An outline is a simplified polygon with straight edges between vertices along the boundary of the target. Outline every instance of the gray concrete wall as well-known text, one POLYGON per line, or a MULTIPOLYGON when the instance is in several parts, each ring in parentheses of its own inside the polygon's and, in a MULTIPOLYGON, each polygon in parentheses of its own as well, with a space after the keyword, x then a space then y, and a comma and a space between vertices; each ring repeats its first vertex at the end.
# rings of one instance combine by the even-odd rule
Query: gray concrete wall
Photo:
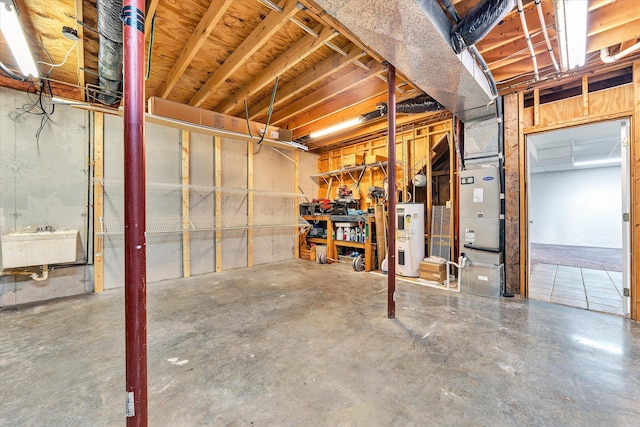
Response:
MULTIPOLYGON (((247 189, 247 142, 223 138, 221 142, 221 150, 222 188, 247 189)), ((222 270, 243 267, 247 267, 247 230, 228 230, 222 232, 221 252, 222 250, 222 270)), ((223 226, 247 225, 247 196, 246 192, 223 192, 221 209, 223 226)))
MULTIPOLYGON (((37 96, 0 87, 0 235, 22 230, 48 226, 58 228, 77 229, 79 233, 77 264, 85 264, 88 250, 87 237, 89 218, 89 171, 88 167, 89 143, 88 113, 58 104, 46 123, 37 139, 36 134, 41 125, 43 116, 24 112, 30 107, 35 114, 34 102, 38 101, 37 96)), ((53 266, 47 281, 36 282, 25 276, 10 276, 0 277, 0 306, 9 306, 94 291, 92 266, 85 265, 71 266, 53 266)), ((47 111, 51 111, 50 100, 44 96, 43 101, 47 111)))

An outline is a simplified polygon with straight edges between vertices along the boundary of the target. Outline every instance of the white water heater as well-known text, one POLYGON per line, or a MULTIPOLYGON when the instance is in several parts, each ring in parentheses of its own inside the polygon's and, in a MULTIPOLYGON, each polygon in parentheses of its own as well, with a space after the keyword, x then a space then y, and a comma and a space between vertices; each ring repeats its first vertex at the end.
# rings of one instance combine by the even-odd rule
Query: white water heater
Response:
POLYGON ((424 205, 420 203, 402 203, 396 205, 396 273, 403 276, 410 277, 419 277, 419 263, 423 260, 425 255, 424 222, 424 205))

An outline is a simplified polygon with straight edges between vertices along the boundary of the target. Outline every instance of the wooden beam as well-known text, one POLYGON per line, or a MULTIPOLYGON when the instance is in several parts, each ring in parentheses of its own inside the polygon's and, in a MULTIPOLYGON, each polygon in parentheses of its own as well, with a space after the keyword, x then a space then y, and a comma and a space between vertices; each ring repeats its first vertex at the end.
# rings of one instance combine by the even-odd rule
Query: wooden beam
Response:
MULTIPOLYGON (((640 7, 622 7, 617 3, 611 3, 593 11, 588 14, 588 21, 587 36, 589 37, 599 33, 605 32, 625 24, 640 19, 640 7)), ((618 41, 622 42, 623 40, 618 41)))
POLYGON ((166 98, 177 83, 184 72, 218 23, 222 18, 229 7, 233 2, 233 0, 213 0, 197 25, 166 78, 162 84, 157 96, 162 98, 166 98))
POLYGON ((182 194, 182 233, 183 277, 190 277, 190 202, 190 193, 189 189, 190 179, 190 131, 183 130, 181 133, 181 172, 182 194))
POLYGON ((236 107, 242 106, 242 102, 258 92, 272 82, 276 76, 280 75, 289 70, 301 61, 322 47, 327 41, 331 40, 339 35, 336 31, 329 27, 323 27, 320 26, 314 29, 318 34, 317 38, 313 34, 308 34, 292 46, 261 72, 255 76, 243 87, 233 93, 234 94, 213 110, 227 114, 236 107))
POLYGON ((297 0, 284 0, 280 5, 283 9, 281 13, 276 11, 272 11, 227 59, 199 90, 189 102, 189 105, 198 107, 208 99, 211 94, 215 91, 251 56, 285 25, 289 22, 289 18, 293 16, 300 10, 297 6, 297 0))
MULTIPOLYGON (((85 66, 84 51, 84 27, 81 25, 77 25, 76 28, 78 39, 76 47, 77 55, 77 62, 78 86, 85 88, 85 81, 84 70, 85 66)), ((75 0, 74 3, 76 20, 79 22, 83 22, 83 0, 75 0)))
POLYGON ((609 30, 592 35, 587 38, 587 43, 586 52, 589 53, 598 51, 603 48, 611 47, 619 43, 623 40, 630 39, 636 39, 640 37, 640 18, 633 21, 620 25, 609 30))
POLYGON ((93 113, 94 123, 93 129, 94 133, 93 173, 94 185, 93 190, 94 196, 93 209, 94 251, 94 293, 102 293, 104 289, 104 236, 96 237, 96 233, 102 231, 102 223, 104 215, 104 189, 103 185, 104 171, 104 114, 99 112, 93 113))
POLYGON ((358 88, 344 94, 336 99, 328 102, 317 108, 300 114, 293 117, 291 121, 286 124, 286 128, 294 131, 293 138, 294 140, 303 136, 308 135, 311 131, 329 126, 344 120, 350 119, 366 113, 375 110, 379 103, 386 103, 386 85, 382 82, 371 81, 368 87, 373 87, 373 91, 369 88, 365 89, 369 97, 362 100, 363 90, 358 88), (378 87, 382 87, 382 91, 378 92, 378 87))
MULTIPOLYGON (((367 84, 356 87, 336 98, 328 101, 314 109, 296 116, 283 127, 294 130, 293 137, 294 140, 307 135, 311 132, 360 115, 374 111, 380 102, 386 103, 387 99, 387 85, 382 81, 375 79, 367 84), (304 125, 299 127, 298 123, 304 125)), ((398 95, 397 102, 416 96, 415 92, 398 95)))
MULTIPOLYGON (((215 234, 215 271, 218 272, 222 271, 222 233, 221 229, 222 225, 222 211, 221 207, 222 201, 222 196, 221 191, 217 190, 215 193, 215 212, 214 216, 216 229, 215 234)), ((217 188, 221 188, 222 184, 221 163, 221 138, 218 136, 214 136, 214 186, 217 188)))
MULTIPOLYGON (((345 56, 336 53, 313 67, 278 90, 276 99, 274 105, 278 105, 288 100, 304 90, 324 79, 328 76, 342 69, 348 65, 354 60, 366 55, 358 46, 352 45, 347 49, 347 55, 345 56)), ((265 99, 250 109, 250 120, 266 115, 270 103, 270 99, 265 99)))
POLYGON ((329 83, 310 94, 288 105, 284 108, 277 111, 272 117, 272 125, 279 124, 296 115, 303 111, 310 109, 350 89, 383 72, 384 68, 381 64, 372 61, 368 65, 371 70, 366 70, 359 68, 329 83))

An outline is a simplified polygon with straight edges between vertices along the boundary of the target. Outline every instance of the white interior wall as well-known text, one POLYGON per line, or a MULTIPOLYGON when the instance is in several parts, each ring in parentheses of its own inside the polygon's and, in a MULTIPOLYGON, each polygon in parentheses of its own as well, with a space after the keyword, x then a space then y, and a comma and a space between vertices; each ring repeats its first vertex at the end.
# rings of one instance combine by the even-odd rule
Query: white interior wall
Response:
MULTIPOLYGON (((50 121, 45 124, 38 139, 36 135, 43 116, 25 113, 21 108, 27 107, 38 99, 35 95, 0 87, 0 235, 16 231, 48 226, 56 228, 77 229, 79 233, 77 263, 82 264, 86 263, 89 216, 88 202, 89 198, 89 133, 86 112, 61 105, 56 105, 50 121)), ((0 277, 0 307, 89 292, 93 290, 92 265, 68 266, 54 266, 46 281, 36 282, 25 276, 12 276, 0 277)), ((50 100, 45 97, 42 102, 46 103, 50 100)))
POLYGON ((531 174, 529 200, 530 240, 533 243, 612 248, 622 248, 622 216, 621 171, 620 167, 606 167, 556 172, 531 174))

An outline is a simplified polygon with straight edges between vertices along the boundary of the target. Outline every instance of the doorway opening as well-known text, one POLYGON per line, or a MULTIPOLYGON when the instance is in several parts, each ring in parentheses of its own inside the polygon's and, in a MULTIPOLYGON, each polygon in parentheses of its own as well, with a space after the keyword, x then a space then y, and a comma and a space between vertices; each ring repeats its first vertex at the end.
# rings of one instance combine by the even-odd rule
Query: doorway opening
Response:
POLYGON ((629 224, 628 220, 629 204, 628 137, 629 121, 624 119, 555 130, 527 136, 527 184, 529 260, 527 298, 624 316, 629 314, 629 224))

